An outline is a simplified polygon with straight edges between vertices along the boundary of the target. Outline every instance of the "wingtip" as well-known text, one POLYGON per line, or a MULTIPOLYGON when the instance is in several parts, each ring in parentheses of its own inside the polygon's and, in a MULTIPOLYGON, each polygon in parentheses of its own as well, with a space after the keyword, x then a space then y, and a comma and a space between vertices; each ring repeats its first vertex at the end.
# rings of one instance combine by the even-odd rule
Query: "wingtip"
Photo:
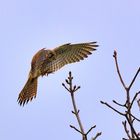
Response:
POLYGON ((92 44, 96 44, 98 42, 96 41, 92 41, 88 43, 92 44))
POLYGON ((98 42, 89 42, 89 45, 91 45, 95 47, 99 47, 100 46, 96 43, 98 42))

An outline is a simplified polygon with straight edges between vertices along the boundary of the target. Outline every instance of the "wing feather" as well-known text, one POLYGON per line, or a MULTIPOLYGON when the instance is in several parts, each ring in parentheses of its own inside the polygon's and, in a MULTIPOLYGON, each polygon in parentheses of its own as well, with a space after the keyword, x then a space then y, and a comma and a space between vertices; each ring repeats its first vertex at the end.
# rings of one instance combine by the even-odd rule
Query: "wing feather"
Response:
POLYGON ((55 55, 55 59, 54 59, 45 66, 48 67, 44 69, 48 69, 48 72, 51 73, 56 71, 61 68, 67 64, 78 62, 83 59, 88 57, 88 55, 92 54, 92 51, 95 51, 98 46, 96 43, 97 42, 91 42, 87 43, 73 44, 68 43, 58 47, 53 50, 51 51, 53 51, 55 55))

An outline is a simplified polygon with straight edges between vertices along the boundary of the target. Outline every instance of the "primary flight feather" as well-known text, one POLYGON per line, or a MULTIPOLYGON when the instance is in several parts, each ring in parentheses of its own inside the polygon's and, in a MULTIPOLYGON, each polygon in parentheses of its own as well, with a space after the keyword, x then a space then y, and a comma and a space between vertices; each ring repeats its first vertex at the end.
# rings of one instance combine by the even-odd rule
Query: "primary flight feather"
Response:
POLYGON ((67 64, 74 63, 84 59, 84 58, 88 57, 88 55, 92 54, 92 51, 95 51, 98 46, 96 43, 97 42, 90 42, 88 43, 84 43, 74 44, 68 43, 55 48, 52 50, 47 50, 44 48, 40 50, 33 56, 31 64, 31 70, 30 70, 28 79, 25 85, 21 91, 18 98, 18 103, 21 105, 23 105, 29 101, 36 97, 37 91, 37 81, 39 76, 42 76, 47 75, 54 72, 58 70, 67 64))

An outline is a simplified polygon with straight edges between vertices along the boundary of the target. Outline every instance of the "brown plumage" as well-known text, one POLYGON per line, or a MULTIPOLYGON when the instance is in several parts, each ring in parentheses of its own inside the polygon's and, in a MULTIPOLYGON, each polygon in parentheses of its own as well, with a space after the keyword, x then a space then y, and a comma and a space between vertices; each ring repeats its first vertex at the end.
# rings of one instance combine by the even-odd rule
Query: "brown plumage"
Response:
POLYGON ((19 104, 22 105, 23 105, 29 101, 36 97, 37 91, 37 81, 39 76, 42 76, 47 75, 54 72, 58 70, 65 65, 70 63, 74 63, 84 59, 88 57, 88 55, 92 54, 91 52, 96 50, 96 47, 98 47, 98 45, 96 45, 96 42, 91 42, 87 43, 73 44, 68 43, 58 47, 52 50, 47 50, 44 48, 40 50, 33 56, 31 64, 31 70, 30 70, 28 79, 24 87, 20 93, 18 99, 19 104))

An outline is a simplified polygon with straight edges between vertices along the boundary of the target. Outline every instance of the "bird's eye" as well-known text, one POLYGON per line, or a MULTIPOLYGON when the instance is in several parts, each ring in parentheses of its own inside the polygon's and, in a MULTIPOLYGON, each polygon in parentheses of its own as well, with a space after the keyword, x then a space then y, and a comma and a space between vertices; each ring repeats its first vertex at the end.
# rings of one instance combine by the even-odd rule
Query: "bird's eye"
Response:
POLYGON ((51 53, 48 53, 48 56, 49 58, 53 57, 53 53, 49 52, 51 53))

